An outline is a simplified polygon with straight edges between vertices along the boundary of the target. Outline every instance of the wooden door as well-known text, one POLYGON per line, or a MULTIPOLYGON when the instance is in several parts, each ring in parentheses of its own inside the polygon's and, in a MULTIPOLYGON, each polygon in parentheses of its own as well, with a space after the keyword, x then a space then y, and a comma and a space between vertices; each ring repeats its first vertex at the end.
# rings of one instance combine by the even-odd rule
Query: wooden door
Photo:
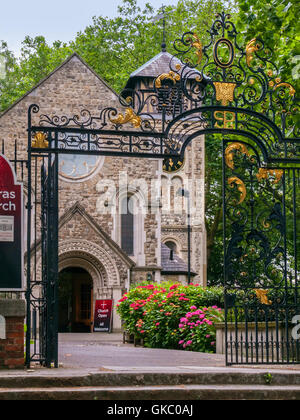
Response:
POLYGON ((93 314, 92 310, 93 304, 93 294, 92 281, 89 275, 86 276, 82 275, 76 279, 74 286, 74 305, 75 311, 74 328, 79 332, 92 332, 92 322, 93 314))

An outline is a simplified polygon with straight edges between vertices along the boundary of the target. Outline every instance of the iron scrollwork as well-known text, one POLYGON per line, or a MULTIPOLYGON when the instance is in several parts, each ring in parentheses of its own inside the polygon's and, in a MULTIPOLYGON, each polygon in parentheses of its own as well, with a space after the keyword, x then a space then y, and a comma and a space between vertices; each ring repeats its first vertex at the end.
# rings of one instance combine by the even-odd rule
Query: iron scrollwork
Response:
MULTIPOLYGON (((229 14, 219 13, 209 31, 210 39, 208 44, 204 45, 196 32, 188 32, 174 42, 175 53, 170 61, 169 71, 157 76, 152 86, 138 90, 127 88, 122 91, 119 97, 120 109, 109 107, 102 109, 98 116, 94 116, 86 109, 71 117, 41 115, 37 127, 44 127, 67 130, 75 127, 81 130, 100 130, 104 137, 106 133, 112 136, 114 132, 122 132, 121 136, 130 136, 133 131, 135 136, 151 138, 151 135, 161 138, 160 153, 153 147, 153 153, 160 156, 164 154, 181 157, 193 135, 209 132, 235 131, 243 135, 254 136, 254 142, 261 151, 264 162, 273 167, 282 161, 282 166, 293 156, 294 164, 300 166, 299 135, 299 103, 296 91, 292 84, 281 79, 278 69, 272 59, 273 53, 260 38, 254 38, 245 45, 240 45, 238 41, 238 32, 229 14)), ((143 148, 135 148, 135 153, 143 153, 143 148)), ((116 139, 115 146, 111 151, 119 152, 116 139)), ((31 111, 35 112, 37 108, 31 107, 31 111)))

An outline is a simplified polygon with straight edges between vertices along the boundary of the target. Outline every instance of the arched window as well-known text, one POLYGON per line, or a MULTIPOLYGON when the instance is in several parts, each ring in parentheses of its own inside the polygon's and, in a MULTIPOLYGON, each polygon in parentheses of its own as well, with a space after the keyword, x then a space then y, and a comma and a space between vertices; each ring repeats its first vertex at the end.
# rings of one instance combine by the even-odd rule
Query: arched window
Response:
POLYGON ((145 212, 145 200, 142 193, 132 188, 125 189, 118 191, 117 195, 115 199, 116 206, 115 210, 112 234, 112 238, 128 256, 130 256, 137 265, 145 266, 145 252, 144 248, 146 240, 146 235, 144 226, 145 212))
POLYGON ((180 192, 183 188, 184 184, 182 178, 178 176, 172 178, 168 178, 163 176, 162 179, 161 197, 162 209, 162 213, 168 216, 172 215, 181 216, 184 211, 184 200, 180 192))
POLYGON ((133 201, 130 196, 123 198, 121 206, 122 207, 121 216, 121 246, 122 250, 128 254, 126 255, 133 256, 134 254, 134 216, 133 205, 133 201))

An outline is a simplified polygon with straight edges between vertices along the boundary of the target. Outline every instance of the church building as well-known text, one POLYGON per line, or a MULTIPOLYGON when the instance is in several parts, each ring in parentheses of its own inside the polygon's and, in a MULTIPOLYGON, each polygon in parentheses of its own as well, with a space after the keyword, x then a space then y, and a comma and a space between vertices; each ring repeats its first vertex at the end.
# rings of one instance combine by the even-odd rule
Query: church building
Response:
MULTIPOLYGON (((115 304, 129 288, 142 282, 159 282, 166 281, 186 283, 191 282, 206 285, 206 235, 204 217, 205 196, 204 192, 205 160, 205 149, 204 136, 195 139, 188 147, 183 161, 95 156, 65 154, 59 156, 59 332, 92 332, 95 301, 99 299, 113 299, 115 304)), ((27 159, 27 113, 30 105, 38 104, 43 115, 66 116, 78 115, 86 109, 94 116, 107 106, 122 110, 118 94, 75 53, 60 66, 0 116, 0 139, 3 143, 5 155, 10 159, 14 158, 16 143, 18 159, 27 159)), ((133 73, 124 88, 139 91, 147 91, 158 76, 170 71, 169 64, 172 56, 164 50, 133 73)), ((38 279, 41 275, 40 234, 38 228, 32 235, 37 252, 37 260, 32 263, 38 279)), ((26 221, 26 206, 28 194, 32 194, 35 206, 39 205, 40 194, 29 190, 24 176, 24 212, 26 221)), ((114 310, 113 325, 114 332, 121 329, 121 321, 114 310)), ((153 104, 153 118, 159 119, 161 103, 153 104)), ((26 236, 27 228, 25 222, 24 233, 24 243, 26 251, 26 236)), ((39 220, 31 225, 39 227, 39 220)), ((40 216, 33 214, 33 219, 40 216)))

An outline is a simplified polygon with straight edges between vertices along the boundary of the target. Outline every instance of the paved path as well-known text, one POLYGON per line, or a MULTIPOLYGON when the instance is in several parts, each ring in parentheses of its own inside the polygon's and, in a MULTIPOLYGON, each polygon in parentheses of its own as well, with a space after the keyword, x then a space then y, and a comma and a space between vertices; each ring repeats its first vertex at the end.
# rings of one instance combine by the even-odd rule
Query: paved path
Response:
POLYGON ((33 369, 16 371, 0 370, 0 378, 13 376, 36 375, 61 377, 65 375, 80 376, 91 373, 104 372, 127 372, 190 373, 225 373, 236 372, 249 373, 260 372, 285 373, 300 373, 300 365, 280 366, 240 366, 226 367, 224 355, 206 354, 186 351, 155 349, 151 349, 140 347, 135 347, 131 344, 123 344, 123 334, 101 334, 59 334, 59 355, 60 369, 45 369, 37 365, 33 369))
POLYGON ((213 366, 218 367, 225 366, 225 360, 223 356, 176 350, 152 349, 140 347, 135 347, 131 344, 123 344, 122 338, 122 334, 59 334, 59 361, 66 368, 89 368, 115 370, 115 368, 121 369, 125 368, 136 369, 144 368, 145 370, 166 367, 179 368, 183 368, 187 366, 213 366))
POLYGON ((258 370, 262 369, 267 370, 296 371, 300 372, 300 365, 266 366, 236 366, 229 368, 225 366, 225 358, 223 355, 209 354, 177 350, 151 349, 140 347, 135 347, 131 344, 123 344, 123 338, 122 334, 96 334, 59 334, 59 361, 62 367, 68 369, 82 369, 116 371, 174 371, 202 371, 206 369, 211 370, 228 370, 237 369, 258 370))

